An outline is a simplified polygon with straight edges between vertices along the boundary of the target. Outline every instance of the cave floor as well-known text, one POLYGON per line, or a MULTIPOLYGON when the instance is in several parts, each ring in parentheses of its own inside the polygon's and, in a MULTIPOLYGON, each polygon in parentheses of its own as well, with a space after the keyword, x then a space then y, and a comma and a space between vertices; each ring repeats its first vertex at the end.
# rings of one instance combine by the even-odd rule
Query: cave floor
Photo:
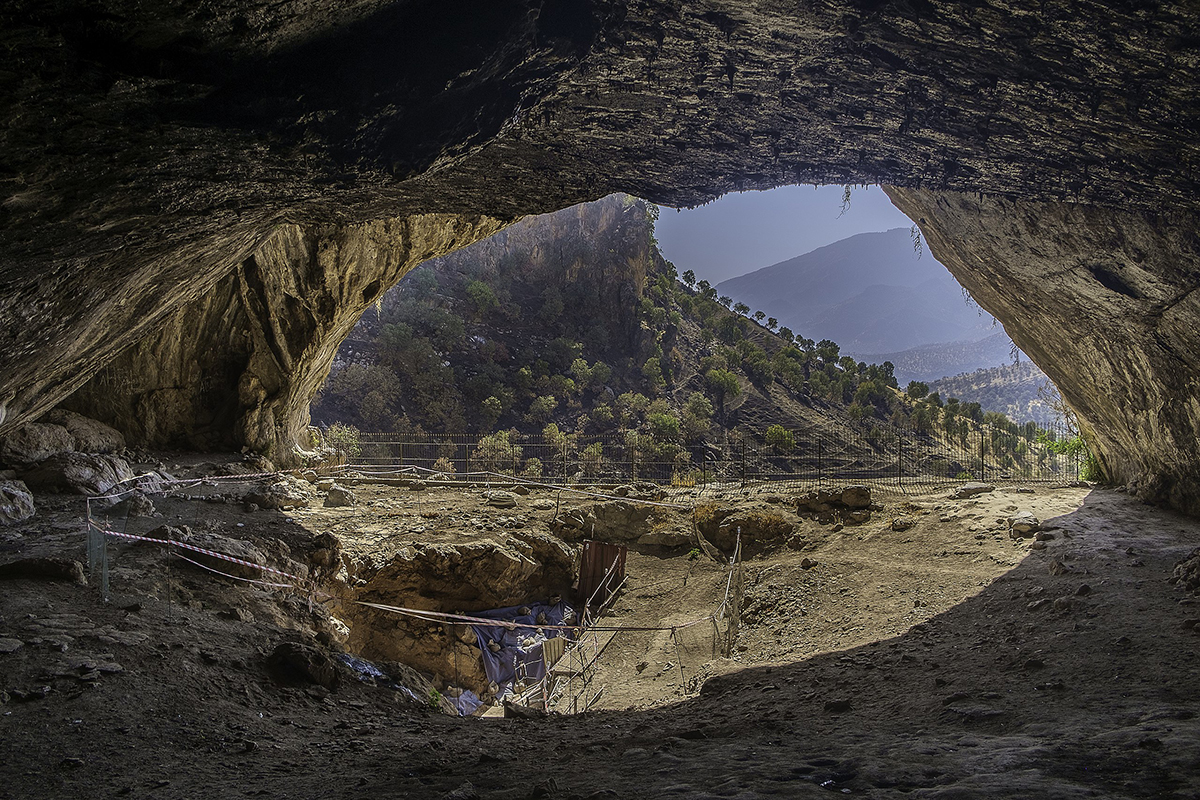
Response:
MULTIPOLYGON (((824 797, 828 792, 867 797, 1196 797, 1200 792, 1197 601, 1167 581, 1175 564, 1200 544, 1200 529, 1193 520, 1152 508, 1114 491, 1039 488, 1031 495, 1003 489, 965 502, 939 496, 883 498, 888 510, 870 524, 822 534, 801 551, 777 548, 747 558, 743 628, 732 658, 713 656, 712 628, 620 634, 604 652, 596 680, 607 689, 592 713, 539 720, 452 718, 424 709, 392 690, 351 682, 334 691, 275 686, 262 661, 284 629, 310 625, 304 603, 261 599, 191 574, 174 576, 178 593, 168 609, 158 576, 131 559, 115 571, 112 603, 102 603, 96 586, 7 580, 0 595, 0 725, 6 752, 0 763, 0 796, 395 798, 824 797), (1033 510, 1053 536, 1040 551, 1008 537, 996 521, 1018 509, 1033 510), (888 522, 902 514, 915 526, 897 533, 888 522), (253 608, 241 620, 229 608, 253 608)), ((707 559, 631 551, 630 582, 609 619, 632 625, 650 621, 674 625, 710 613, 724 593, 724 569, 707 559)), ((5 555, 83 555, 80 499, 59 496, 42 503, 39 515, 0 540, 5 555)), ((296 515, 310 530, 335 523, 332 508, 296 515)), ((268 516, 245 515, 247 528, 268 516)))

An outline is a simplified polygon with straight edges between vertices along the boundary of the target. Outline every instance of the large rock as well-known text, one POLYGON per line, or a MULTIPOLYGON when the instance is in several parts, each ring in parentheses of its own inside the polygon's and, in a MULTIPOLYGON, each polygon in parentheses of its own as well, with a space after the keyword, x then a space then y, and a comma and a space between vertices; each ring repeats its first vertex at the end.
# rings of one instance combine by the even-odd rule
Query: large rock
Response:
POLYGON ((992 492, 996 489, 993 485, 980 482, 968 482, 956 488, 949 496, 953 499, 968 499, 982 494, 992 492))
POLYGON ((52 557, 35 557, 22 559, 0 564, 0 579, 21 579, 55 581, 61 581, 79 584, 87 584, 82 565, 77 560, 52 557))
POLYGON ((739 532, 744 547, 759 549, 764 546, 784 542, 796 530, 796 525, 779 514, 768 510, 740 510, 724 518, 712 531, 702 529, 709 541, 719 549, 730 552, 735 548, 739 532))
POLYGON ((349 489, 333 483, 328 489, 323 505, 326 507, 340 507, 353 506, 357 504, 357 496, 349 489))
POLYGON ((342 683, 342 671, 337 662, 326 653, 316 647, 296 642, 286 642, 277 646, 267 658, 267 666, 273 678, 278 682, 286 685, 305 684, 315 684, 334 691, 342 683))
POLYGON ((1200 217, 1169 202, 1153 210, 1124 207, 1098 208, 1074 203, 1035 202, 908 189, 888 189, 894 203, 920 223, 930 249, 981 306, 999 319, 1015 343, 1049 376, 1079 418, 1107 479, 1132 486, 1140 497, 1200 514, 1200 403, 1193 401, 1200 365, 1200 241, 1193 232, 1200 226, 1200 217))
POLYGON ((74 451, 91 453, 110 453, 119 451, 125 448, 126 444, 124 437, 120 432, 108 425, 77 413, 63 409, 54 409, 42 417, 40 421, 61 426, 66 429, 72 438, 74 451))
POLYGON ((247 502, 257 504, 260 508, 279 509, 311 506, 316 496, 311 483, 288 474, 266 485, 248 492, 245 498, 247 502))
POLYGON ((67 452, 46 459, 21 475, 26 484, 36 490, 91 495, 104 495, 119 484, 135 477, 127 462, 118 456, 67 452))
POLYGON ((59 425, 36 422, 32 422, 21 426, 0 438, 0 463, 16 466, 28 466, 44 460, 48 458, 74 449, 74 439, 67 429, 59 425))
POLYGON ((0 480, 0 526, 11 525, 29 518, 35 514, 35 505, 32 495, 24 482, 17 480, 0 480))

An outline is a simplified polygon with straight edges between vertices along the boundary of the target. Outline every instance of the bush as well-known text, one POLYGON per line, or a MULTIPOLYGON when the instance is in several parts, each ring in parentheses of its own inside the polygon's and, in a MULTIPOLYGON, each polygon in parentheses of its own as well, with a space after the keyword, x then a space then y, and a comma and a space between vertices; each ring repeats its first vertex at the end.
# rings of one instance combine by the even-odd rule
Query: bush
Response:
POLYGON ((526 460, 523 472, 524 476, 532 478, 541 478, 544 474, 544 469, 542 461, 536 457, 532 457, 526 460))
POLYGON ((680 419, 669 413, 655 413, 647 417, 651 432, 655 439, 661 442, 675 442, 679 440, 681 433, 680 419))
POLYGON ((330 447, 344 457, 356 458, 361 455, 360 431, 357 427, 340 423, 335 423, 325 430, 323 437, 326 446, 330 447))
POLYGON ((432 469, 437 472, 453 475, 456 471, 453 462, 448 458, 444 456, 439 458, 432 464, 432 469))
POLYGON ((787 453, 792 451, 795 447, 795 437, 793 433, 779 425, 775 424, 769 426, 765 434, 765 442, 779 452, 787 453))

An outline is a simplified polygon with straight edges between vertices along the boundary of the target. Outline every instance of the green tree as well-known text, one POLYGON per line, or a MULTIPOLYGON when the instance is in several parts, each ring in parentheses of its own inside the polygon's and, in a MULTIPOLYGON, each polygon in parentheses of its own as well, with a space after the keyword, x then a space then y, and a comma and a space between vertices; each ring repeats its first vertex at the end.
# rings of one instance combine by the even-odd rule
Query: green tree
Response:
POLYGON ((478 317, 482 317, 490 310, 498 307, 499 303, 492 288, 487 284, 481 281, 473 279, 467 282, 466 291, 467 295, 478 317))
POLYGON ((749 313, 750 309, 748 305, 743 302, 738 302, 733 306, 733 310, 738 314, 743 316, 749 313))
POLYGON ((737 397, 741 390, 740 384, 736 376, 732 372, 722 369, 710 369, 705 375, 706 384, 716 400, 718 408, 723 412, 726 400, 737 397))
POLYGON ((782 426, 777 424, 772 424, 767 429, 765 433, 765 440, 776 452, 787 453, 791 452, 795 447, 795 437, 793 433, 782 426))
POLYGON ((928 394, 929 389, 927 384, 919 381, 911 381, 906 388, 906 394, 911 398, 915 400, 919 400, 928 394))
POLYGON ((696 277, 694 271, 690 269, 683 271, 681 278, 684 284, 690 288, 694 288, 696 283, 696 277))
POLYGON ((482 427, 489 430, 493 427, 503 412, 503 405, 500 399, 493 395, 486 398, 481 404, 480 412, 482 427))
POLYGON ((535 398, 530 404, 527 416, 530 422, 541 423, 546 422, 558 405, 557 399, 552 395, 543 395, 535 398))

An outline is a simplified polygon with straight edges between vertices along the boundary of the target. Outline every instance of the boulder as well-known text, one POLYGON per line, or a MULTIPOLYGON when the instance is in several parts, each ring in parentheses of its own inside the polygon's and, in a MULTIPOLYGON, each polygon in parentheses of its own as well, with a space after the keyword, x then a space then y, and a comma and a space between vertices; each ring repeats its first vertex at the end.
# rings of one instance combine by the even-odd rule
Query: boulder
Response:
POLYGON ((89 453, 111 453, 123 450, 126 445, 125 437, 113 427, 77 413, 63 409, 54 409, 43 416, 40 421, 61 426, 67 430, 73 440, 74 450, 89 453))
POLYGON ((157 512, 153 503, 141 490, 134 492, 122 501, 116 504, 108 514, 112 517, 126 516, 133 517, 153 517, 157 512))
POLYGON ((17 480, 0 480, 0 527, 15 524, 33 516, 35 512, 35 507, 32 495, 24 482, 17 480))
POLYGON ((261 508, 279 509, 295 507, 307 507, 311 505, 314 499, 313 487, 307 481, 288 475, 266 486, 252 491, 245 496, 246 502, 255 504, 261 508))
POLYGON ((847 525, 859 525, 864 524, 870 521, 872 513, 869 509, 861 509, 846 512, 843 517, 843 522, 847 525))
POLYGON ((60 425, 35 422, 20 426, 0 439, 0 462, 15 466, 30 466, 51 457, 74 449, 74 440, 69 431, 60 425))
MULTIPOLYGON (((177 527, 162 525, 144 534, 146 538, 182 542, 258 565, 266 565, 268 559, 250 542, 207 532, 194 532, 186 526, 177 527)), ((265 574, 258 568, 182 548, 176 551, 190 561, 213 570, 245 579, 261 579, 265 574)))
POLYGON ((774 511, 740 510, 724 519, 709 538, 713 545, 722 550, 732 551, 736 545, 739 529, 743 546, 761 545, 784 541, 795 532, 796 525, 774 511))
POLYGON ((892 520, 891 525, 891 530, 898 532, 906 531, 915 526, 916 522, 912 517, 897 517, 892 520))
POLYGON ((324 507, 340 507, 353 506, 357 504, 357 498, 355 494, 347 488, 334 484, 326 491, 328 492, 324 502, 324 507))
POLYGON ((1010 534, 1013 538, 1029 538, 1035 535, 1040 529, 1040 522, 1030 511, 1021 511, 1008 519, 1010 534))
POLYGON ((82 585, 87 583, 82 564, 78 561, 61 558, 43 558, 26 558, 0 565, 0 579, 24 579, 58 581, 65 581, 82 585))
POLYGON ((323 491, 328 491, 336 484, 333 478, 320 478, 315 481, 316 490, 323 491))
POLYGON ((63 452, 46 459, 21 475, 27 485, 35 489, 64 493, 71 492, 86 495, 101 495, 110 491, 118 484, 133 478, 133 473, 125 460, 116 456, 69 452, 63 452))
POLYGON ((292 685, 310 683, 334 690, 340 685, 342 677, 337 662, 321 650, 315 647, 295 642, 285 642, 276 647, 267 659, 267 666, 274 680, 280 683, 292 685))
POLYGON ((517 497, 512 492, 495 490, 485 493, 484 498, 487 505, 498 508, 512 508, 517 506, 517 497))
POLYGON ((969 482, 957 488, 950 496, 953 499, 967 499, 984 493, 988 493, 996 490, 993 485, 980 482, 969 482))
POLYGON ((847 487, 842 491, 840 498, 841 505, 848 509, 865 509, 870 507, 872 500, 871 490, 869 486, 856 485, 847 487))

